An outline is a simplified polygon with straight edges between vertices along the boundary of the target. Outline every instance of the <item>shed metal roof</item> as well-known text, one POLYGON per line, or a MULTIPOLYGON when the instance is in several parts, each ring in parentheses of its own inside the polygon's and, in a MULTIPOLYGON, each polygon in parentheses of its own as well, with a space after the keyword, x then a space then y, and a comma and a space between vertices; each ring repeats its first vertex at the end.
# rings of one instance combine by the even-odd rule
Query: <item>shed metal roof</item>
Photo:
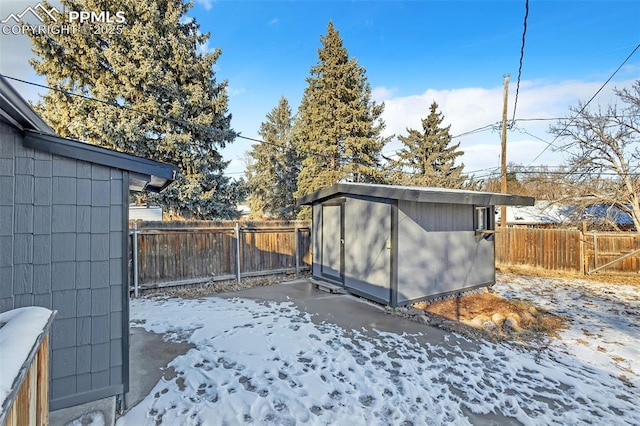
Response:
POLYGON ((534 198, 525 196, 451 189, 426 187, 416 187, 353 183, 338 183, 299 198, 297 202, 298 205, 309 205, 342 195, 352 195, 388 199, 435 203, 481 205, 517 205, 530 206, 534 205, 534 198))
POLYGON ((28 103, 8 82, 4 77, 0 74, 0 118, 5 120, 24 132, 24 145, 39 151, 45 152, 124 170, 130 172, 130 190, 160 192, 175 180, 179 171, 178 167, 146 158, 137 156, 58 136, 32 108, 28 103))

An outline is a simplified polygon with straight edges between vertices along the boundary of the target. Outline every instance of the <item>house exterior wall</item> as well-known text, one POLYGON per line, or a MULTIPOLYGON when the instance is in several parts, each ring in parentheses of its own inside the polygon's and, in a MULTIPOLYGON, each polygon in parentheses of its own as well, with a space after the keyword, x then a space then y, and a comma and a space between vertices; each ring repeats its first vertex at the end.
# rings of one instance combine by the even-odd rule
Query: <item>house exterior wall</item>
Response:
POLYGON ((0 312, 25 306, 41 306, 58 311, 51 330, 51 369, 50 408, 54 410, 121 393, 126 390, 128 333, 124 331, 128 325, 126 306, 128 295, 125 290, 126 252, 125 224, 127 218, 128 174, 120 170, 36 151, 22 146, 22 133, 0 119, 0 312))
POLYGON ((430 296, 458 291, 495 282, 494 245, 492 238, 487 239, 475 234, 474 225, 475 207, 472 205, 423 203, 400 200, 398 204, 398 249, 397 253, 398 271, 398 304, 430 296))
POLYGON ((372 201, 347 197, 345 202, 344 229, 345 252, 344 279, 345 287, 352 291, 361 295, 368 296, 379 302, 390 303, 391 223, 391 204, 382 200, 372 201))

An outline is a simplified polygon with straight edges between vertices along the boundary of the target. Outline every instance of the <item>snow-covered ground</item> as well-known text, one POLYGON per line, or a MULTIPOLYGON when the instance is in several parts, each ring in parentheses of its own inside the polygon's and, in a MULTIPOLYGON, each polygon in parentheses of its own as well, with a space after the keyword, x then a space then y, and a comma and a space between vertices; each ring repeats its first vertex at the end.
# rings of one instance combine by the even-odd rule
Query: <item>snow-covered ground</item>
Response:
POLYGON ((640 286, 607 284, 581 280, 553 279, 529 277, 502 276, 494 288, 504 297, 526 299, 547 310, 562 316, 570 320, 569 329, 560 332, 561 338, 552 341, 553 350, 570 355, 612 375, 628 379, 637 386, 640 384, 640 286))
POLYGON ((147 397, 117 422, 119 426, 134 425, 312 424, 372 425, 469 424, 640 424, 640 333, 638 328, 640 287, 614 286, 577 281, 501 276, 495 290, 510 297, 527 299, 551 311, 574 319, 562 337, 539 351, 516 345, 474 342, 452 333, 442 344, 430 344, 425 337, 432 330, 426 326, 423 334, 399 335, 377 330, 345 330, 332 323, 314 323, 310 315, 299 310, 293 302, 281 303, 211 297, 198 300, 171 299, 167 300, 138 299, 131 302, 131 322, 173 340, 187 340, 196 347, 168 364, 176 370, 177 378, 159 382, 147 397))

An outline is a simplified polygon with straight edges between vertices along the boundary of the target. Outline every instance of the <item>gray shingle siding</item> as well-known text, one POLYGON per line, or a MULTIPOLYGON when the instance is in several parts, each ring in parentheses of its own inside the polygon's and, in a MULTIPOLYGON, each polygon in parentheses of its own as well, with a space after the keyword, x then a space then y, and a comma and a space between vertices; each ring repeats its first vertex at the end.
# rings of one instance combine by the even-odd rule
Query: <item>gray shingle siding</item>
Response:
POLYGON ((123 297, 129 297, 123 289, 124 264, 123 223, 126 215, 125 171, 37 151, 22 146, 22 133, 0 119, 0 312, 34 304, 58 311, 51 333, 51 409, 56 409, 124 392, 125 387, 123 355, 127 342, 123 332, 123 297))

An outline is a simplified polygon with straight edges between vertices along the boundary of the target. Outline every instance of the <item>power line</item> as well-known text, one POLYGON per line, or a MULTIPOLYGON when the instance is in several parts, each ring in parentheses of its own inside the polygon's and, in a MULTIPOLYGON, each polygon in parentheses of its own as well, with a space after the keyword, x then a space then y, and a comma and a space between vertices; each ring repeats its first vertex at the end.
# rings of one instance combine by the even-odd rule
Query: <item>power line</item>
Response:
MULTIPOLYGON (((571 171, 537 170, 512 170, 508 172, 515 175, 542 175, 565 176, 588 176, 592 178, 595 177, 620 177, 620 175, 614 172, 583 171, 571 171)), ((501 171, 497 170, 494 172, 489 172, 478 175, 469 174, 473 179, 478 180, 490 179, 492 178, 499 179, 501 171)), ((640 173, 628 173, 624 176, 635 177, 640 177, 640 173)))
POLYGON ((513 115, 512 120, 512 124, 515 120, 517 107, 518 102, 519 90, 521 79, 523 63, 525 44, 525 38, 527 30, 527 20, 529 12, 529 0, 525 0, 525 12, 523 28, 522 40, 520 54, 518 74, 516 88, 514 107, 513 115))
MULTIPOLYGON (((203 125, 150 112, 93 97, 88 96, 72 92, 61 88, 48 86, 1 74, 2 77, 22 83, 39 87, 59 92, 68 96, 72 96, 99 103, 116 108, 127 110, 136 113, 146 115, 153 118, 161 119, 184 126, 198 127, 210 130, 220 131, 217 129, 211 128, 203 125)), ((259 143, 285 148, 286 146, 269 142, 254 138, 248 137, 232 131, 231 133, 237 138, 243 139, 259 143)), ((301 153, 322 157, 329 159, 334 158, 324 153, 309 151, 308 150, 301 153)), ((370 165, 354 161, 354 163, 366 166, 370 165)))
POLYGON ((562 130, 556 134, 555 138, 527 165, 531 165, 534 162, 555 143, 560 136, 573 122, 577 118, 585 111, 588 106, 612 79, 618 72, 628 61, 635 53, 640 47, 640 43, 635 46, 635 47, 631 52, 626 58, 616 69, 587 102, 583 106, 578 113, 574 116, 567 122, 562 130))
POLYGON ((459 134, 451 137, 451 139, 455 139, 460 137, 469 135, 481 132, 489 129, 494 130, 497 128, 497 124, 493 123, 495 124, 490 124, 459 134))
POLYGON ((545 143, 548 147, 551 143, 529 132, 525 129, 520 127, 516 127, 516 129, 520 132, 528 135, 544 143, 545 143))
POLYGON ((201 125, 192 123, 182 120, 138 109, 112 102, 107 101, 97 98, 75 93, 61 88, 48 86, 1 74, 2 77, 22 83, 59 92, 68 96, 72 96, 99 103, 109 106, 122 109, 141 114, 149 116, 153 118, 157 118, 172 122, 176 124, 192 126, 206 127, 201 125))
MULTIPOLYGON (((168 121, 185 126, 190 126, 204 128, 208 130, 216 130, 203 125, 150 112, 93 97, 88 96, 72 92, 61 88, 48 86, 1 74, 2 77, 22 83, 39 87, 59 92, 69 96, 78 97, 87 100, 100 103, 109 106, 126 110, 151 117, 168 121)), ((239 133, 232 132, 236 138, 247 140, 254 142, 286 149, 286 145, 270 142, 255 138, 244 136, 239 133)), ((489 124, 451 137, 453 139, 487 130, 491 128, 495 128, 495 125, 489 124)), ((312 151, 308 150, 298 150, 300 153, 333 160, 334 156, 318 151, 312 151)), ((352 161, 352 163, 368 167, 372 165, 356 161, 352 161)))
MULTIPOLYGON (((540 117, 538 118, 519 118, 514 120, 514 122, 525 122, 546 121, 551 121, 568 120, 573 117, 550 117, 546 118, 540 117)), ((640 117, 640 114, 622 114, 620 115, 603 115, 598 117, 605 118, 633 118, 640 117)))
MULTIPOLYGON (((212 128, 199 124, 158 114, 84 95, 68 91, 60 88, 48 86, 1 74, 2 77, 22 83, 47 89, 59 92, 69 96, 77 97, 109 106, 122 109, 175 123, 180 125, 204 128, 208 130, 221 131, 218 129, 212 128)), ((577 116, 571 118, 567 117, 543 118, 519 118, 513 122, 541 121, 545 121, 569 119, 572 121, 583 112, 586 107, 640 47, 639 43, 631 53, 587 103, 577 116)), ((452 136, 451 139, 454 139, 490 130, 495 130, 499 128, 499 123, 494 123, 483 126, 452 136)), ((239 133, 230 131, 237 138, 282 148, 286 148, 286 145, 270 142, 255 138, 244 136, 239 133)), ((530 133, 524 129, 518 127, 518 130, 547 144, 545 148, 527 167, 536 160, 557 140, 558 136, 550 143, 530 133)), ((300 153, 319 157, 327 159, 333 159, 333 156, 323 152, 308 150, 299 150, 300 153)), ((468 176, 478 172, 497 170, 497 168, 487 168, 464 173, 468 176)), ((497 172, 490 172, 485 175, 473 176, 479 178, 492 176, 497 172)), ((353 163, 369 167, 371 165, 355 161, 353 163)), ((627 115, 625 116, 614 116, 617 117, 636 117, 640 115, 627 115)), ((245 172, 230 172, 226 174, 241 174, 245 172)), ((393 152, 398 152, 400 149, 385 152, 393 152)), ((570 123, 564 128, 566 129, 570 123)))

